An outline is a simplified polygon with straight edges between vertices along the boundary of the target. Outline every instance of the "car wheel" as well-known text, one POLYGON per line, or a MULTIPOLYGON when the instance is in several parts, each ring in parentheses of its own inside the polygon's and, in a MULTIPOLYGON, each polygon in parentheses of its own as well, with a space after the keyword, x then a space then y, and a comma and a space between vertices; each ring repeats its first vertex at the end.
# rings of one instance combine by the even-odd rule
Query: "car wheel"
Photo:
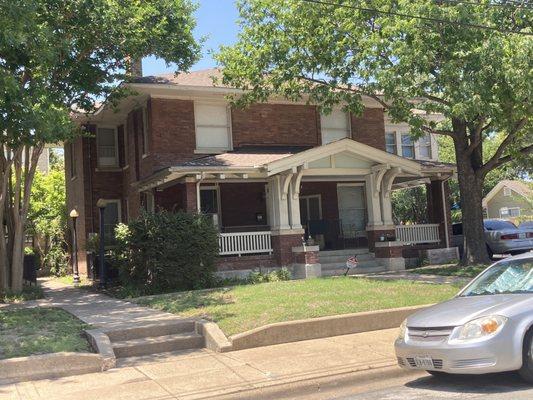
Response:
POLYGON ((533 329, 530 329, 526 335, 524 340, 523 355, 523 361, 521 369, 519 371, 520 376, 526 381, 533 384, 533 329))
POLYGON ((447 373, 442 371, 428 370, 426 370, 426 372, 434 376, 434 377, 442 379, 442 378, 446 378, 450 376, 451 375, 447 373))

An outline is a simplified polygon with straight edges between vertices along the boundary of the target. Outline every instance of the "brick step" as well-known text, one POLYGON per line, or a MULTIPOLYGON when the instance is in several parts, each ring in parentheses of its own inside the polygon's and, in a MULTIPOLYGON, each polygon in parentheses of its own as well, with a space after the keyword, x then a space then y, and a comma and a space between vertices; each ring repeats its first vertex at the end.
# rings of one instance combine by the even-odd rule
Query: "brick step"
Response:
POLYGON ((204 337, 194 332, 185 332, 187 333, 140 338, 114 342, 112 345, 116 358, 121 358, 163 353, 189 349, 200 348, 204 346, 204 337))
POLYGON ((183 320, 152 322, 130 326, 119 327, 106 331, 107 334, 111 342, 123 341, 149 337, 155 337, 195 331, 195 321, 193 320, 183 319, 183 320))

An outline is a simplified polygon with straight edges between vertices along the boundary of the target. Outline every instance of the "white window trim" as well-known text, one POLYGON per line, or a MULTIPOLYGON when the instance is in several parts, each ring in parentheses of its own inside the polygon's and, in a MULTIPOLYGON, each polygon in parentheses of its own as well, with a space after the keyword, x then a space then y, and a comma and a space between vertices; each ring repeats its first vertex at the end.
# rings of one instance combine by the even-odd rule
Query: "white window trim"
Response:
POLYGON ((433 158, 433 142, 431 133, 426 135, 429 136, 429 145, 428 145, 430 154, 429 157, 425 156, 422 156, 420 152, 420 148, 422 147, 421 142, 422 137, 415 142, 415 152, 414 150, 415 155, 415 159, 430 160, 434 159, 433 158))
POLYGON ((511 197, 512 195, 512 190, 510 188, 506 187, 504 187, 503 190, 503 196, 507 197, 511 197))
MULTIPOLYGON (((321 194, 315 194, 313 195, 307 195, 299 196, 300 201, 301 200, 305 200, 306 202, 307 212, 309 209, 309 199, 316 198, 318 198, 319 210, 319 217, 322 221, 323 216, 322 203, 322 198, 321 194)), ((309 216, 309 212, 308 213, 308 217, 309 216)))
POLYGON ((413 159, 413 160, 417 159, 416 142, 411 138, 413 150, 413 157, 408 157, 403 155, 403 148, 404 146, 402 140, 402 135, 410 135, 409 131, 400 131, 398 136, 397 134, 397 140, 399 137, 398 151, 398 155, 409 159, 413 159))
POLYGON ((143 152, 142 156, 143 158, 148 156, 150 152, 149 144, 148 113, 148 109, 146 105, 142 108, 143 130, 143 152))
POLYGON ((390 154, 399 155, 398 144, 398 133, 395 129, 394 131, 390 130, 391 131, 385 131, 385 151, 388 152, 387 147, 387 135, 389 134, 393 135, 394 139, 394 142, 395 152, 389 153, 390 154))
MULTIPOLYGON (((195 138, 195 147, 194 154, 218 154, 233 150, 233 135, 232 128, 231 107, 227 103, 218 101, 194 101, 193 105, 194 107, 195 138), (225 106, 226 110, 227 122, 228 147, 227 148, 213 147, 199 147, 198 144, 197 130, 198 124, 197 119, 198 115, 197 110, 197 105, 225 106)), ((220 125, 201 125, 204 126, 210 126, 214 127, 220 125)))
POLYGON ((119 168, 120 163, 119 159, 118 144, 118 131, 116 126, 112 126, 96 125, 96 141, 97 163, 97 167, 100 169, 108 169, 119 168), (114 131, 115 147, 115 165, 106 165, 104 166, 100 165, 100 156, 99 152, 100 147, 99 142, 99 135, 98 133, 99 129, 111 129, 114 131))
POLYGON ((521 214, 521 208, 519 207, 501 207, 499 210, 499 214, 500 218, 506 218, 504 217, 512 218, 519 217, 521 214), (518 215, 511 215, 511 210, 518 210, 518 215), (504 216, 502 212, 503 211, 506 210, 507 212, 506 216, 505 214, 504 216))
MULTIPOLYGON (((345 136, 342 138, 352 138, 352 133, 351 116, 350 112, 342 110, 343 109, 335 109, 331 111, 339 111, 343 112, 347 120, 347 127, 345 132, 345 136)), ((320 124, 321 142, 323 146, 325 144, 324 139, 323 127, 322 116, 325 115, 321 112, 319 114, 320 120, 320 124)), ((336 129, 334 130, 339 130, 340 132, 340 129, 336 129)), ((337 139, 340 140, 342 139, 337 139)))

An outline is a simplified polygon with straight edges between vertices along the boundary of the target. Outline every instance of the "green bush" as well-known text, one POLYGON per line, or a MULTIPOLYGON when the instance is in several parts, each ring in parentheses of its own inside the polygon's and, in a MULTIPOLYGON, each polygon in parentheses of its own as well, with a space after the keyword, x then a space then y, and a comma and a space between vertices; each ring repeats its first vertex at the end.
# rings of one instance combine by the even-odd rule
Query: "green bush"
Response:
POLYGON ((131 222, 127 225, 120 224, 115 231, 116 241, 112 254, 112 261, 119 269, 121 283, 125 286, 129 286, 142 294, 152 294, 176 290, 191 290, 205 288, 211 286, 214 281, 215 262, 218 251, 218 243, 217 232, 211 221, 206 216, 189 214, 183 212, 173 213, 162 211, 155 213, 143 213, 138 219, 131 222))
POLYGON ((291 275, 290 271, 286 268, 282 268, 265 274, 260 271, 253 271, 248 275, 247 279, 248 283, 253 284, 257 284, 261 283, 270 282, 286 281, 291 279, 291 275))

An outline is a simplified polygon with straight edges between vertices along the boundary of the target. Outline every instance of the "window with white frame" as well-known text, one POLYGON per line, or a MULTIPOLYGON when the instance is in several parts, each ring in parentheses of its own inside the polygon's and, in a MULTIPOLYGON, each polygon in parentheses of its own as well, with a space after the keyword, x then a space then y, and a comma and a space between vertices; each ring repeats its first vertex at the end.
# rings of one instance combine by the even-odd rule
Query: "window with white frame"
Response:
POLYGON ((142 148, 142 153, 145 157, 148 154, 149 150, 149 129, 148 116, 148 112, 146 107, 145 106, 142 110, 143 127, 142 148))
POLYGON ((226 103, 199 103, 195 102, 194 108, 196 135, 196 148, 198 151, 213 152, 219 152, 231 149, 231 136, 229 112, 226 103))
POLYGON ((386 147, 386 151, 389 153, 393 154, 397 154, 396 132, 386 132, 385 137, 386 147))
POLYGON ((511 194, 511 189, 507 187, 504 187, 503 190, 503 195, 509 197, 510 197, 512 193, 511 194))
POLYGON ((520 208, 518 207, 504 207, 500 208, 500 218, 506 218, 519 217, 520 215, 520 208))
POLYGON ((341 110, 332 110, 332 112, 328 114, 321 114, 320 118, 321 122, 322 144, 327 144, 332 142, 338 140, 345 138, 350 137, 350 127, 349 114, 341 110))
POLYGON ((431 136, 428 134, 419 139, 418 143, 419 147, 419 157, 424 158, 430 158, 432 157, 431 146, 431 136))
POLYGON ((110 238, 114 237, 114 232, 115 228, 121 221, 121 200, 117 199, 111 199, 109 200, 104 200, 105 204, 104 213, 104 231, 105 237, 110 238))
POLYGON ((97 132, 97 144, 98 166, 101 167, 118 167, 117 132, 115 128, 102 127, 98 127, 97 132))
POLYGON ((406 133, 401 135, 401 140, 402 156, 408 158, 414 158, 415 156, 414 147, 414 143, 410 134, 406 133))

